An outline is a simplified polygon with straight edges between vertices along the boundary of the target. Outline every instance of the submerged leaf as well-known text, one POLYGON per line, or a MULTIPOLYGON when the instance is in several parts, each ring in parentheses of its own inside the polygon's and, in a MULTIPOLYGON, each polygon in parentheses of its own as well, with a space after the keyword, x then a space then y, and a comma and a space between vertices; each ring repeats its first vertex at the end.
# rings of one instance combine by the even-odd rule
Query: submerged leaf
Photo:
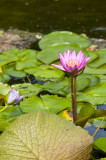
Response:
POLYGON ((93 137, 91 137, 88 133, 88 132, 81 128, 76 126, 71 122, 66 122, 68 121, 62 119, 58 116, 53 114, 43 113, 45 112, 38 111, 21 116, 7 128, 4 132, 0 137, 0 159, 5 160, 9 159, 10 160, 22 159, 27 160, 35 159, 36 160, 79 160, 88 160, 90 156, 90 152, 92 151, 93 137))

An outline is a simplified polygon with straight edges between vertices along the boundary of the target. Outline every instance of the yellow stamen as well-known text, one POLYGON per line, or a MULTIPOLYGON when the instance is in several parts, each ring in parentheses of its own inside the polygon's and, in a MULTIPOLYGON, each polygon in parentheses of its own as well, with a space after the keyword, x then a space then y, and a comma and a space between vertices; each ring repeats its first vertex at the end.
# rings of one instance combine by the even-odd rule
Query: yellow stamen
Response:
POLYGON ((69 62, 68 63, 69 68, 70 67, 74 67, 76 64, 78 67, 78 62, 76 61, 71 61, 69 62))

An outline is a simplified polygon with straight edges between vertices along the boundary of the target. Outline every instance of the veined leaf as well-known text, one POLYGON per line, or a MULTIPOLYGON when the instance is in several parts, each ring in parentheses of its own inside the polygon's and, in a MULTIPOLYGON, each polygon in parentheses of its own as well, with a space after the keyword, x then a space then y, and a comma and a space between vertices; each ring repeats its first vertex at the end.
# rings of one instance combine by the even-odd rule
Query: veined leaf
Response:
POLYGON ((0 137, 0 159, 5 160, 9 159, 10 160, 22 159, 27 160, 35 159, 36 160, 40 159, 41 160, 83 160, 88 160, 90 156, 90 152, 92 151, 93 137, 91 137, 88 133, 88 132, 81 128, 76 126, 71 122, 62 119, 58 116, 53 114, 49 114, 44 112, 38 111, 21 116, 8 127, 0 137))

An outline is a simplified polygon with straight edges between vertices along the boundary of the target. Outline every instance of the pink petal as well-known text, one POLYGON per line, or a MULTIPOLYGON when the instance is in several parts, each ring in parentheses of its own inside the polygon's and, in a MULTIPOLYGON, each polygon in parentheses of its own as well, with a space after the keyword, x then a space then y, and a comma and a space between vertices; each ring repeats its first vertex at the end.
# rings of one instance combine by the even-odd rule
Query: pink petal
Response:
POLYGON ((85 58, 86 62, 92 57, 87 57, 89 58, 85 58))
POLYGON ((64 71, 66 70, 62 67, 64 66, 52 64, 50 64, 57 68, 62 70, 64 71))
POLYGON ((68 57, 66 52, 64 50, 64 58, 66 63, 68 63, 68 57))
POLYGON ((60 52, 59 55, 59 56, 61 64, 63 67, 66 66, 66 63, 64 58, 60 52))
POLYGON ((74 49, 71 56, 73 62, 74 61, 76 60, 76 53, 74 49))
POLYGON ((67 53, 67 54, 68 59, 71 54, 71 52, 68 48, 67 53))
POLYGON ((76 61, 80 61, 84 56, 84 53, 82 53, 82 49, 78 54, 76 59, 78 60, 76 61))

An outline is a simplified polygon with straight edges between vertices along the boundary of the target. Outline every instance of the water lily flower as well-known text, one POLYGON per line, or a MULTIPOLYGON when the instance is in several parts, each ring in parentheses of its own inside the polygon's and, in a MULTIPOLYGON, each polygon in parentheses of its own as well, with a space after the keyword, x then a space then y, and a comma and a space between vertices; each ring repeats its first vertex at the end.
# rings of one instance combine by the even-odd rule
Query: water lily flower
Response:
POLYGON ((59 53, 59 56, 61 64, 62 65, 58 64, 59 65, 52 64, 53 66, 60 69, 64 71, 70 72, 70 74, 77 75, 84 69, 86 64, 87 64, 88 61, 91 57, 86 58, 84 55, 84 54, 81 49, 77 55, 76 54, 75 50, 72 51, 72 54, 71 52, 68 48, 67 52, 68 53, 64 52, 64 56, 63 57, 61 53, 59 53))
POLYGON ((6 97, 6 101, 7 105, 13 104, 17 104, 18 103, 22 100, 23 96, 19 96, 19 91, 14 90, 16 89, 11 89, 9 93, 8 93, 6 97))

